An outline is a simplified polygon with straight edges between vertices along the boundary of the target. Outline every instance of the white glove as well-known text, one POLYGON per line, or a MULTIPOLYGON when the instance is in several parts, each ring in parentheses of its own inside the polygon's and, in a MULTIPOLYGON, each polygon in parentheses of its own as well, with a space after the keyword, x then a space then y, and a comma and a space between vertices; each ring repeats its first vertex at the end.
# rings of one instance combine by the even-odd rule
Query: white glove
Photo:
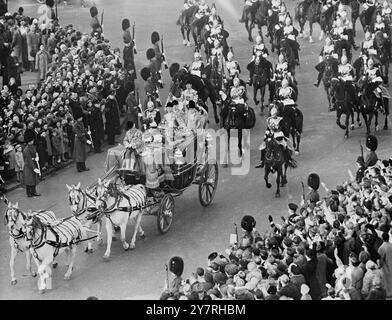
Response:
POLYGON ((37 169, 32 170, 37 174, 40 174, 40 171, 37 169))
POLYGON ((92 143, 90 140, 88 140, 85 142, 89 145, 93 144, 92 143))

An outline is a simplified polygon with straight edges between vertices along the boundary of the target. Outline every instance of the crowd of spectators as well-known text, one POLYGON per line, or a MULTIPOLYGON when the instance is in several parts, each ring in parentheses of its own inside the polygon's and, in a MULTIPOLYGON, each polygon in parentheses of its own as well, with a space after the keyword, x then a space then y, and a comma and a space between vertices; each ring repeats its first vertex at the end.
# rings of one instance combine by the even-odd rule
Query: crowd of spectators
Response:
POLYGON ((167 286, 161 297, 162 300, 286 300, 392 300, 392 160, 391 159, 378 162, 364 171, 359 179, 354 177, 330 191, 321 200, 313 184, 309 199, 301 201, 300 206, 291 202, 288 206, 288 215, 282 217, 279 223, 269 216, 269 226, 267 232, 259 233, 256 229, 256 220, 251 216, 244 216, 241 222, 243 234, 235 236, 231 240, 230 248, 221 253, 215 252, 209 255, 207 267, 200 266, 185 281, 182 277, 184 262, 181 257, 173 257, 169 263, 169 269, 175 277, 167 286))
POLYGON ((125 101, 129 93, 134 90, 134 80, 123 67, 119 48, 111 48, 109 41, 99 32, 83 33, 77 30, 71 25, 61 26, 55 18, 50 24, 42 26, 37 19, 25 16, 23 8, 19 8, 18 12, 12 14, 7 12, 0 16, 0 59, 2 79, 3 80, 0 99, 0 174, 6 182, 16 178, 22 182, 23 156, 20 162, 20 153, 24 145, 24 138, 27 130, 34 130, 35 146, 38 154, 41 171, 44 173, 52 167, 60 166, 62 162, 67 161, 73 157, 75 134, 73 130, 74 119, 73 114, 81 109, 84 114, 84 123, 91 135, 92 142, 91 150, 97 153, 102 152, 101 146, 106 134, 108 134, 108 144, 115 145, 115 135, 120 134, 120 115, 124 110, 125 101), (21 74, 27 71, 34 71, 37 75, 37 84, 28 84, 22 91, 21 74))

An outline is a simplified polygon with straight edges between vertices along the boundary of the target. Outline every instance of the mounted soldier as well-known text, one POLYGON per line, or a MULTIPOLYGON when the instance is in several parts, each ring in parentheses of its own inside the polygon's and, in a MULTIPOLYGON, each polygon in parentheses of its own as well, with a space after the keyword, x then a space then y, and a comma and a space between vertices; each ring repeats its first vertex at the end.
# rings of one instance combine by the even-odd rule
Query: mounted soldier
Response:
POLYGON ((376 0, 366 0, 363 4, 363 10, 361 14, 362 18, 365 23, 366 26, 370 26, 372 23, 372 18, 374 13, 376 9, 376 0))
POLYGON ((376 33, 377 31, 381 31, 386 39, 387 37, 388 39, 388 34, 390 33, 389 26, 386 25, 383 20, 382 15, 378 13, 376 16, 376 20, 374 24, 370 29, 371 29, 373 33, 376 33))
POLYGON ((362 44, 361 46, 361 50, 362 54, 367 56, 369 59, 370 55, 376 55, 377 53, 377 52, 374 47, 374 36, 370 31, 366 31, 365 34, 365 39, 362 44))
POLYGON ((195 89, 192 88, 192 84, 189 80, 185 85, 186 85, 186 89, 182 91, 180 102, 182 102, 183 106, 189 107, 188 106, 190 101, 194 101, 196 104, 199 100, 198 93, 195 89))
POLYGON ((237 77, 236 76, 233 80, 233 86, 230 91, 230 97, 233 103, 236 104, 245 104, 246 100, 247 100, 246 93, 246 89, 241 83, 240 79, 237 77))
POLYGON ((370 87, 369 91, 370 90, 373 91, 379 101, 378 105, 385 109, 383 106, 383 103, 382 90, 380 86, 383 82, 381 71, 380 72, 379 68, 375 67, 373 59, 369 59, 367 67, 365 71, 365 80, 370 87))
POLYGON ((205 67, 203 62, 201 58, 201 55, 197 50, 194 54, 194 60, 191 64, 189 68, 190 74, 195 75, 202 78, 205 78, 205 67))
MULTIPOLYGON (((246 21, 246 17, 247 13, 252 7, 256 6, 259 1, 260 0, 245 0, 245 4, 243 10, 241 19, 239 21, 240 23, 244 23, 246 21)), ((255 17, 253 14, 252 16, 252 21, 256 20, 255 19, 255 17)), ((257 11, 255 10, 251 11, 255 13, 257 11)))
POLYGON ((354 69, 350 63, 349 64, 348 59, 346 55, 343 55, 341 59, 341 63, 338 67, 338 71, 339 79, 341 79, 345 84, 345 86, 346 92, 350 93, 349 98, 352 98, 356 96, 355 89, 354 84, 353 86, 354 74, 354 69))
POLYGON ((285 39, 293 50, 295 62, 298 66, 299 64, 299 53, 298 53, 300 46, 298 42, 297 43, 296 38, 298 35, 298 31, 293 27, 292 23, 292 19, 288 16, 285 21, 285 24, 283 28, 282 38, 281 40, 285 39))
POLYGON ((200 19, 209 14, 210 13, 210 9, 208 5, 205 0, 200 0, 198 7, 198 11, 195 16, 197 18, 195 19, 200 19))
POLYGON ((337 61, 338 57, 337 52, 336 53, 335 46, 329 36, 325 38, 325 44, 322 49, 319 56, 319 64, 317 64, 315 68, 318 72, 317 82, 313 84, 315 85, 314 86, 318 87, 322 79, 325 68, 325 59, 332 57, 336 59, 337 61))
POLYGON ((226 67, 229 79, 231 81, 241 73, 241 70, 238 62, 234 60, 234 55, 232 51, 229 51, 229 52, 227 55, 226 67))
POLYGON ((264 136, 263 142, 259 148, 261 152, 261 159, 260 163, 255 168, 263 168, 265 161, 266 145, 266 141, 272 137, 277 141, 277 143, 283 147, 284 152, 287 163, 293 163, 293 160, 291 156, 292 152, 287 143, 287 139, 284 135, 282 128, 282 117, 278 116, 278 109, 274 104, 270 111, 270 116, 267 120, 267 129, 264 136))
POLYGON ((282 102, 284 106, 289 106, 296 105, 295 102, 297 100, 296 93, 294 90, 289 84, 288 80, 285 77, 282 81, 282 87, 279 89, 278 94, 278 99, 282 102))

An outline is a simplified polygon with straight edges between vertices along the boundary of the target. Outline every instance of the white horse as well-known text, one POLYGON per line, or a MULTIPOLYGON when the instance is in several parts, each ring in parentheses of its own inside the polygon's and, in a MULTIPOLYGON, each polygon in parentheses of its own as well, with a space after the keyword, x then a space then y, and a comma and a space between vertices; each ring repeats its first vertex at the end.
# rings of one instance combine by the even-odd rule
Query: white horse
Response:
POLYGON ((26 239, 28 243, 35 262, 37 266, 39 278, 38 281, 38 288, 40 293, 44 293, 46 289, 52 289, 52 272, 50 266, 56 256, 64 252, 67 254, 68 268, 63 280, 69 280, 71 277, 78 243, 86 238, 86 232, 80 221, 76 218, 72 217, 61 220, 56 220, 49 224, 45 224, 38 218, 36 213, 29 212, 27 216, 26 225, 26 239))
POLYGON ((107 248, 103 258, 107 261, 110 257, 113 232, 113 226, 119 226, 121 231, 121 239, 124 250, 134 249, 138 231, 143 239, 145 238, 145 233, 141 227, 141 220, 146 203, 146 189, 144 185, 128 186, 119 187, 114 183, 109 181, 103 182, 99 178, 96 190, 96 203, 95 207, 106 215, 107 248), (126 243, 126 229, 129 218, 134 219, 135 221, 134 233, 130 244, 126 243))
MULTIPOLYGON (((14 270, 15 260, 18 252, 25 253, 26 257, 26 267, 28 271, 32 277, 36 277, 37 273, 31 269, 31 253, 29 249, 29 246, 25 238, 25 234, 26 214, 22 212, 19 208, 18 203, 14 204, 10 203, 7 198, 4 198, 4 202, 8 205, 8 207, 5 213, 5 224, 7 225, 10 237, 9 236, 9 241, 11 249, 10 263, 11 281, 11 285, 17 285, 17 279, 15 275, 15 268, 14 270)), ((51 220, 51 215, 46 212, 38 212, 38 218, 44 220, 51 220)), ((57 262, 53 261, 53 268, 57 268, 57 262)))
MULTIPOLYGON (((81 189, 80 181, 76 186, 74 185, 70 186, 66 185, 69 191, 68 196, 69 201, 72 213, 76 218, 80 220, 85 228, 91 229, 93 224, 97 224, 97 236, 96 240, 101 247, 103 245, 103 241, 101 237, 102 223, 102 216, 100 216, 94 206, 95 199, 93 199, 91 195, 81 189)), ((92 243, 89 239, 86 246, 85 252, 89 253, 93 253, 92 243)))

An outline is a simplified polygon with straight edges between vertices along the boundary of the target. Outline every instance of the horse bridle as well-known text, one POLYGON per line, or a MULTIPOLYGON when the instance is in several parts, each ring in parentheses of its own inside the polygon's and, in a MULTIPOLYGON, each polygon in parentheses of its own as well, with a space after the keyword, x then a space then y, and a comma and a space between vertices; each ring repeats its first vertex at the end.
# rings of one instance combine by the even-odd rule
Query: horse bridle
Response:
MULTIPOLYGON (((87 208, 87 199, 88 197, 93 200, 94 200, 92 196, 90 196, 82 190, 80 189, 75 189, 72 191, 78 192, 76 193, 81 194, 82 203, 81 210, 76 212, 74 212, 74 216, 79 216, 85 212, 87 208)), ((72 198, 71 195, 71 191, 69 194, 68 200, 69 198, 69 204, 70 202, 71 206, 76 205, 77 207, 80 202, 76 202, 77 200, 72 198)))
POLYGON ((105 189, 102 191, 102 195, 98 196, 98 186, 97 188, 95 192, 96 192, 96 201, 101 201, 104 205, 104 209, 99 211, 101 211, 106 214, 114 212, 117 205, 121 199, 121 195, 119 191, 114 187, 112 183, 110 183, 108 187, 107 187, 103 185, 101 187, 105 189), (106 201, 109 196, 114 196, 115 200, 113 204, 110 208, 107 208, 107 206, 106 201))
MULTIPOLYGON (((22 217, 25 221, 27 217, 26 216, 22 211, 16 208, 8 208, 5 214, 4 221, 4 223, 7 227, 10 221, 14 223, 15 224, 20 214, 22 217), (8 216, 8 211, 10 210, 14 210, 16 213, 16 218, 10 220, 8 216)), ((14 228, 10 227, 9 230, 9 235, 15 240, 21 239, 21 238, 25 236, 25 234, 21 228, 17 231, 19 232, 17 235, 13 232, 14 228)))

